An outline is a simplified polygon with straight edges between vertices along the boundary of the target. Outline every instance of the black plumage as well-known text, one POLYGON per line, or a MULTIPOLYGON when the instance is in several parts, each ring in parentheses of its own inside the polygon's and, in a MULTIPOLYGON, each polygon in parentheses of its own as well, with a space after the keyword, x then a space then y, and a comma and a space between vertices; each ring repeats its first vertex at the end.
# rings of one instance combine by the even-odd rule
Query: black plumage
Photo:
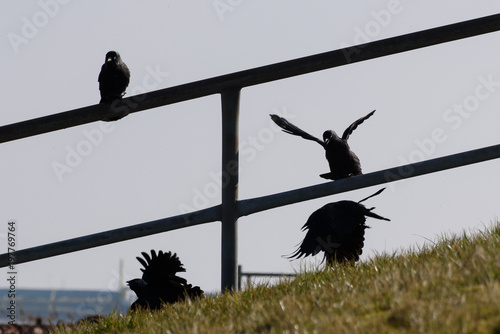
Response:
POLYGON ((299 258, 317 254, 322 251, 327 264, 331 266, 334 263, 356 262, 362 253, 362 249, 364 245, 364 237, 365 229, 370 227, 365 224, 366 217, 370 217, 382 220, 391 221, 372 212, 373 208, 367 208, 360 203, 366 200, 381 193, 385 187, 374 194, 358 202, 345 200, 328 204, 312 213, 303 227, 302 231, 307 230, 306 236, 298 248, 289 258, 299 258))
POLYGON ((330 169, 330 173, 325 173, 320 175, 322 178, 334 180, 362 174, 360 162, 355 153, 351 151, 347 141, 352 132, 362 123, 374 114, 375 110, 367 115, 353 122, 344 132, 341 138, 332 130, 328 130, 323 133, 323 141, 315 137, 302 130, 285 119, 277 115, 271 114, 272 119, 284 132, 317 142, 325 149, 326 156, 330 169))
POLYGON ((123 62, 119 53, 115 51, 109 51, 106 55, 105 62, 102 66, 98 79, 101 98, 100 103, 110 103, 114 100, 122 98, 129 83, 130 79, 130 72, 126 64, 123 62))
POLYGON ((158 254, 152 249, 150 257, 146 252, 142 252, 144 259, 137 257, 137 259, 145 268, 140 270, 143 272, 142 279, 134 279, 127 282, 129 286, 136 294, 138 298, 131 306, 132 311, 140 307, 153 310, 160 309, 163 304, 170 304, 189 298, 203 297, 203 291, 197 286, 193 286, 187 283, 186 279, 175 275, 179 272, 185 272, 186 270, 175 253, 159 251, 158 254))

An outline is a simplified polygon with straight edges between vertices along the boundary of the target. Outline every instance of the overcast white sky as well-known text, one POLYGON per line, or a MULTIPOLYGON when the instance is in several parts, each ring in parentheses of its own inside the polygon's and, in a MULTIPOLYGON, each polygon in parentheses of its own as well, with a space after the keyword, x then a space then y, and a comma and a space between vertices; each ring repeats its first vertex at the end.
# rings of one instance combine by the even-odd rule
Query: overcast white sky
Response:
MULTIPOLYGON (((376 40, 498 13, 500 2, 479 0, 429 1, 393 0, 362 2, 229 0, 211 1, 68 1, 7 1, 0 12, 1 31, 0 62, 2 106, 0 126, 99 103, 97 76, 107 51, 117 50, 132 72, 127 96, 336 49, 363 39, 376 40)), ((349 139, 352 148, 360 158, 364 173, 499 143, 500 113, 500 53, 499 32, 243 89, 241 95, 240 126, 241 153, 240 200, 327 182, 317 175, 329 171, 320 145, 273 130, 268 114, 279 112, 307 131, 319 137, 327 128, 341 133, 351 122, 376 108, 376 114, 360 126, 349 139), (437 130, 439 138, 430 139, 437 130)), ((220 191, 214 179, 220 169, 221 149, 220 99, 218 95, 136 113, 112 124, 100 122, 1 144, 0 203, 0 253, 6 252, 5 235, 9 219, 17 222, 17 250, 181 214, 183 208, 199 209, 220 204, 220 191), (53 166, 65 165, 71 172, 57 173, 53 166), (68 158, 69 152, 84 152, 85 156, 68 158), (94 134, 93 144, 86 136, 94 134)), ((363 258, 419 245, 446 233, 485 227, 498 216, 499 161, 493 161, 390 184, 388 190, 367 202, 379 214, 391 219, 391 223, 369 219, 363 258)), ((106 289, 115 287, 119 261, 123 258, 127 280, 141 275, 135 256, 151 249, 176 251, 187 268, 184 278, 208 291, 220 289, 220 222, 208 224, 19 265, 18 288, 106 289)), ((294 251, 304 234, 299 230, 312 212, 327 203, 347 199, 358 201, 376 191, 381 185, 259 213, 239 220, 239 263, 248 271, 292 272, 302 264, 281 257, 294 251)), ((319 257, 305 263, 319 262, 319 257)))

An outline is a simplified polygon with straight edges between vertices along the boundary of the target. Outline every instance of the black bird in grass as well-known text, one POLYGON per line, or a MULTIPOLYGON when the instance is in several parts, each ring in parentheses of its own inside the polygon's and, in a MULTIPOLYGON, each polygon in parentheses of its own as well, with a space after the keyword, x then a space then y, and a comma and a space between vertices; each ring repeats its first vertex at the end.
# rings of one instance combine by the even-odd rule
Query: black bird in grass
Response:
POLYGON ((122 60, 119 53, 115 51, 109 51, 106 55, 105 62, 102 66, 98 79, 101 98, 100 103, 110 103, 117 99, 121 99, 125 92, 130 80, 130 72, 126 64, 122 60))
POLYGON ((352 132, 362 123, 374 114, 375 110, 367 115, 357 120, 348 127, 344 132, 341 138, 332 130, 328 130, 323 133, 323 141, 315 137, 302 130, 285 119, 277 115, 271 114, 272 119, 284 132, 317 142, 326 150, 326 158, 329 164, 331 172, 319 175, 323 178, 334 180, 362 174, 359 158, 351 150, 347 141, 352 132))
POLYGON ((189 298, 203 297, 203 291, 197 286, 193 286, 187 283, 186 279, 176 275, 176 273, 186 271, 178 257, 175 253, 159 251, 158 254, 152 249, 150 257, 146 252, 142 252, 144 259, 137 257, 137 259, 145 268, 140 270, 143 272, 142 279, 134 279, 127 282, 131 290, 135 292, 138 298, 131 306, 131 310, 134 311, 140 307, 147 309, 156 310, 160 309, 163 304, 170 304, 189 298))
POLYGON ((391 221, 372 212, 373 208, 367 208, 361 203, 368 199, 381 193, 386 188, 383 188, 372 195, 358 202, 345 200, 328 204, 312 213, 303 227, 301 231, 308 230, 304 239, 297 250, 287 258, 299 258, 314 255, 323 251, 327 266, 331 266, 334 262, 341 263, 349 262, 353 263, 359 260, 364 244, 364 237, 365 229, 370 227, 365 225, 366 217, 370 217, 382 220, 391 221))

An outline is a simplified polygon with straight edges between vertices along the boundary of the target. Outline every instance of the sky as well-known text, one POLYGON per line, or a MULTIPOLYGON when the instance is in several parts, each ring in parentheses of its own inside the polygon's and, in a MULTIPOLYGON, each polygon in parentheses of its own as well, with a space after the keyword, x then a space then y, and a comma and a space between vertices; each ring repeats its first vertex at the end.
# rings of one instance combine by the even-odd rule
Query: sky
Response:
MULTIPOLYGON (((489 15, 500 13, 500 2, 479 0, 429 1, 391 0, 365 2, 228 0, 192 1, 92 1, 46 0, 18 2, 10 0, 0 12, 0 63, 2 102, 0 126, 96 104, 100 100, 97 77, 107 51, 118 50, 131 72, 128 96, 301 57, 489 15)), ((318 138, 328 128, 340 133, 355 120, 375 109, 377 113, 356 129, 348 142, 360 159, 364 173, 498 144, 500 135, 500 55, 499 32, 484 35, 242 89, 240 107, 240 199, 252 198, 327 182, 318 175, 329 171, 323 148, 315 143, 278 131, 268 116, 278 113, 318 138)), ((1 144, 0 203, 0 253, 6 253, 8 222, 15 221, 17 250, 155 220, 220 204, 221 126, 220 95, 215 95, 132 114, 114 123, 97 122, 1 144)), ((500 161, 496 160, 387 184, 387 191, 365 203, 391 222, 369 219, 362 259, 419 247, 444 235, 482 230, 499 216, 498 198, 500 161)), ((18 265, 17 288, 116 290, 119 264, 123 260, 125 280, 141 276, 136 256, 151 249, 177 252, 187 271, 182 277, 208 291, 220 290, 220 221, 18 265)), ((293 262, 281 256, 292 253, 305 235, 300 229, 311 213, 325 204, 341 200, 361 200, 384 186, 380 185, 269 210, 239 219, 238 261, 245 271, 272 272, 292 272, 321 263, 321 256, 293 262)))

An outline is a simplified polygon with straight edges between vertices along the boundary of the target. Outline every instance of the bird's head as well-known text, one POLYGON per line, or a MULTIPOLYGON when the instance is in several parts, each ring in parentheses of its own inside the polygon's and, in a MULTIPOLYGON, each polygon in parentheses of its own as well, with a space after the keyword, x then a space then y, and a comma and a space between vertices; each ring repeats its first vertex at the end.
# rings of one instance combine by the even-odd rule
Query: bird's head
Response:
POLYGON ((110 51, 106 54, 105 61, 106 62, 117 62, 121 60, 121 58, 118 52, 114 51, 110 51))
POLYGON ((327 143, 333 138, 333 139, 337 139, 339 138, 337 134, 332 130, 328 130, 323 133, 323 140, 326 144, 327 143))

